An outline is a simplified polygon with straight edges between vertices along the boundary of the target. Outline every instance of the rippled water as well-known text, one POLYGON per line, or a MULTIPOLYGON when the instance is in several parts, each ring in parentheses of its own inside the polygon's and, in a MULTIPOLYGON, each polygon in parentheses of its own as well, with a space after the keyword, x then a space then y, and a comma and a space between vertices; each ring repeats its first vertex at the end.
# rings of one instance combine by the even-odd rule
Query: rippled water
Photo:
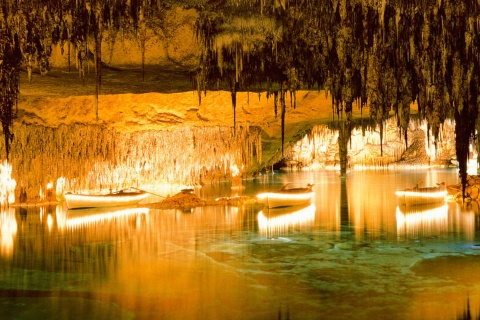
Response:
POLYGON ((448 202, 443 205, 407 210, 397 207, 394 192, 422 181, 425 186, 439 182, 458 183, 458 174, 456 169, 424 170, 354 172, 344 179, 333 172, 300 172, 265 175, 253 180, 244 180, 245 190, 231 189, 229 185, 206 188, 196 191, 203 199, 240 194, 253 195, 261 191, 279 189, 284 182, 315 182, 315 201, 310 207, 266 211, 255 205, 195 208, 191 210, 162 210, 143 208, 68 211, 63 206, 36 208, 12 208, 0 216, 0 319, 364 319, 454 319, 462 315, 468 303, 474 316, 480 312, 480 250, 475 245, 480 242, 480 223, 477 206, 448 202))

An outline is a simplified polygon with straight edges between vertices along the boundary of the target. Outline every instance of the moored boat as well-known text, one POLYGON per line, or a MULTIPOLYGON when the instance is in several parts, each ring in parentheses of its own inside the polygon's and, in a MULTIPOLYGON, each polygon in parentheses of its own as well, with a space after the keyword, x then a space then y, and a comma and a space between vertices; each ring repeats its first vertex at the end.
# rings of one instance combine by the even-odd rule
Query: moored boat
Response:
POLYGON ((441 183, 433 187, 419 187, 418 184, 415 187, 397 191, 396 194, 399 205, 403 205, 407 206, 431 204, 443 202, 445 201, 445 197, 447 194, 445 183, 441 183))
POLYGON ((256 196, 259 203, 264 205, 270 208, 274 208, 290 206, 296 206, 305 205, 311 203, 312 199, 315 194, 313 190, 313 184, 309 184, 305 187, 296 187, 292 184, 287 184, 278 191, 261 193, 256 196))
POLYGON ((144 199, 150 194, 142 190, 128 191, 123 190, 114 193, 104 194, 82 194, 66 193, 65 198, 68 209, 77 209, 88 208, 105 207, 124 206, 133 205, 138 203, 144 199))

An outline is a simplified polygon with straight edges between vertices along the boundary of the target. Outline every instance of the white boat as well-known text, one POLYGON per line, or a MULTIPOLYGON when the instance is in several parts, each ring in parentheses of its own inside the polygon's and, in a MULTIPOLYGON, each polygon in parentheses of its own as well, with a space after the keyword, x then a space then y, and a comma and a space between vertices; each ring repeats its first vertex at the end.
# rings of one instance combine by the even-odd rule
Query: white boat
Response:
POLYGON ((146 198, 149 194, 143 190, 129 191, 122 190, 114 193, 104 194, 82 194, 66 193, 65 198, 68 209, 95 208, 100 207, 127 206, 136 204, 146 198))
POLYGON ((307 187, 296 187, 291 184, 287 184, 278 191, 261 193, 256 196, 258 203, 262 204, 270 208, 274 208, 290 206, 297 206, 310 204, 314 195, 313 184, 308 184, 307 187))
POLYGON ((431 204, 444 202, 447 195, 447 191, 444 182, 434 187, 418 187, 418 185, 412 188, 398 191, 396 193, 398 204, 407 206, 431 204))

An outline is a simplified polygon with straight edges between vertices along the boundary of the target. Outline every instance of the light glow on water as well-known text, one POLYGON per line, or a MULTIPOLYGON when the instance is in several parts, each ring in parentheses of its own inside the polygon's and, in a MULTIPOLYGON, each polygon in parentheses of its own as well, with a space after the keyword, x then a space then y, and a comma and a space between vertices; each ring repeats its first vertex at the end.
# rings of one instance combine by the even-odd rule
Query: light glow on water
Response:
POLYGON ((0 211, 0 256, 7 257, 11 257, 13 254, 15 238, 17 233, 17 222, 15 218, 15 208, 7 208, 0 211))
POLYGON ((396 212, 397 228, 397 233, 399 237, 416 238, 420 236, 437 235, 443 233, 448 232, 448 204, 444 203, 443 205, 422 205, 409 207, 397 206, 396 212))
MULTIPOLYGON (((64 206, 46 207, 41 213, 37 207, 17 208, 9 219, 1 221, 0 292, 4 303, 0 303, 0 316, 15 314, 14 320, 24 320, 22 311, 35 309, 47 318, 62 314, 71 319, 104 318, 107 313, 113 318, 224 319, 316 319, 320 318, 368 320, 385 319, 455 319, 470 299, 473 314, 478 314, 480 297, 480 277, 474 272, 480 268, 480 250, 474 248, 480 241, 476 207, 444 202, 437 207, 397 210, 395 191, 432 176, 449 184, 458 181, 456 170, 416 171, 408 172, 357 172, 340 179, 337 173, 316 172, 276 173, 245 182, 243 194, 253 196, 264 191, 277 189, 287 181, 316 183, 312 204, 303 209, 287 208, 268 210, 250 203, 233 207, 219 206, 169 210, 125 207, 68 211, 64 206)), ((230 185, 203 187, 200 192, 221 197, 232 196, 230 185)))
POLYGON ((12 177, 12 166, 7 161, 3 161, 0 165, 0 204, 3 206, 14 203, 15 201, 15 190, 17 183, 12 177))
POLYGON ((259 212, 257 217, 260 233, 268 237, 273 237, 288 233, 289 230, 295 228, 307 228, 312 226, 314 222, 316 209, 315 205, 312 204, 308 206, 299 206, 282 208, 266 209, 259 212))
POLYGON ((84 210, 68 211, 65 219, 58 227, 62 229, 65 228, 69 228, 88 227, 88 225, 91 225, 108 222, 124 218, 129 216, 140 215, 147 215, 149 212, 149 208, 114 208, 110 210, 100 209, 91 210, 91 209, 84 210))

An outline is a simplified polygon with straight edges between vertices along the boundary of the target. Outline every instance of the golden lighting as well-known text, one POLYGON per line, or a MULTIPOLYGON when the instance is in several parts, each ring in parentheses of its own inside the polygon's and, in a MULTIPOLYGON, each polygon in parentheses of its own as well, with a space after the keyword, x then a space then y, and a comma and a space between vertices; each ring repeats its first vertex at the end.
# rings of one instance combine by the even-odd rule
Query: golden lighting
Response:
POLYGON ((448 232, 448 204, 439 205, 424 205, 426 206, 419 205, 406 209, 405 207, 397 206, 396 210, 397 230, 397 236, 404 236, 410 238, 414 238, 423 235, 439 234, 443 232, 448 232))
POLYGON ((315 194, 314 192, 296 193, 265 192, 267 193, 261 193, 257 195, 258 202, 267 206, 270 208, 289 206, 294 206, 305 205, 311 202, 312 199, 315 194))
POLYGON ((53 224, 53 219, 51 214, 48 214, 47 217, 47 222, 48 230, 51 231, 53 224))
POLYGON ((99 210, 88 209, 84 210, 78 210, 74 212, 69 212, 65 218, 62 222, 66 228, 75 228, 84 226, 88 226, 94 224, 102 222, 107 222, 126 217, 136 215, 147 215, 149 212, 149 208, 128 208, 126 209, 120 209, 107 211, 103 209, 100 213, 99 210))
POLYGON ((257 217, 259 229, 261 234, 271 237, 283 233, 288 232, 289 229, 296 227, 308 227, 313 225, 315 217, 316 208, 314 204, 308 206, 268 209, 260 211, 257 217))
POLYGON ((10 257, 13 253, 14 241, 17 231, 17 223, 15 217, 15 208, 8 208, 0 212, 0 255, 6 257, 10 257))
POLYGON ((239 169, 237 165, 235 164, 234 164, 230 166, 230 170, 231 170, 232 177, 236 177, 240 175, 241 174, 239 169))
POLYGON ((5 160, 0 166, 0 201, 1 205, 11 204, 15 202, 15 195, 16 181, 11 178, 12 170, 12 166, 5 160))
POLYGON ((75 194, 67 193, 65 195, 67 206, 70 209, 84 208, 105 207, 111 207, 125 205, 134 205, 148 197, 150 195, 146 192, 126 192, 122 193, 118 193, 99 195, 75 194))
POLYGON ((444 190, 433 192, 426 192, 410 190, 402 190, 400 191, 396 191, 396 196, 400 203, 407 205, 420 205, 425 204, 436 203, 444 201, 448 193, 446 190, 444 190))
POLYGON ((57 179, 56 188, 56 197, 57 201, 61 201, 64 200, 64 196, 65 178, 63 177, 61 177, 57 179))

